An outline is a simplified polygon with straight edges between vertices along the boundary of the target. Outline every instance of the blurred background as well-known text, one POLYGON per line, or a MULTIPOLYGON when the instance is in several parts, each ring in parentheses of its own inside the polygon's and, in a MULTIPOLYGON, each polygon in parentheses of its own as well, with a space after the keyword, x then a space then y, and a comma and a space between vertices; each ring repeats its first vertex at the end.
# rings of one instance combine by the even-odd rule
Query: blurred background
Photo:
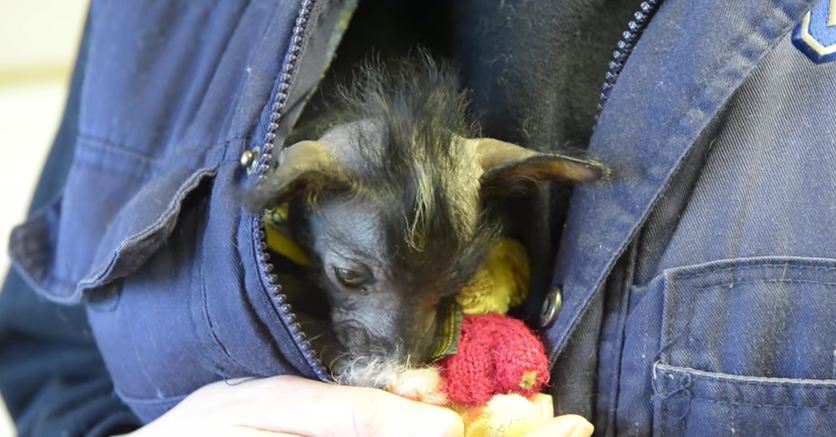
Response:
MULTIPOLYGON (((63 107, 70 75, 87 7, 88 0, 0 0, 0 90, 0 200, 4 206, 0 210, 0 244, 3 249, 0 259, 0 270, 4 275, 10 263, 6 251, 10 228, 23 220, 38 176, 57 128, 63 107)), ((0 402, 0 437, 15 436, 13 427, 4 406, 0 402)))

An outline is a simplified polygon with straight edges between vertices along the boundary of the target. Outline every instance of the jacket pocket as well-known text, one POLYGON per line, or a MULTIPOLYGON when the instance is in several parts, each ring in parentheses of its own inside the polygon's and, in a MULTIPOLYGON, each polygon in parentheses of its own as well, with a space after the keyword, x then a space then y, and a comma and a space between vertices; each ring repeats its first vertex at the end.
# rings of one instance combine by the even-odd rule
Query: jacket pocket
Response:
POLYGON ((113 281, 126 276, 137 270, 165 241, 174 228, 186 197, 215 174, 215 169, 168 166, 162 162, 132 156, 124 150, 83 138, 79 142, 63 195, 58 198, 13 230, 10 240, 10 254, 17 269, 39 294, 57 303, 74 304, 87 297, 103 308, 113 304, 113 281), (85 292, 96 290, 95 296, 85 292))
POLYGON ((730 260, 670 270, 664 273, 661 348, 652 370, 654 434, 668 436, 781 435, 825 435, 836 428, 836 260, 786 257, 770 257, 730 260))

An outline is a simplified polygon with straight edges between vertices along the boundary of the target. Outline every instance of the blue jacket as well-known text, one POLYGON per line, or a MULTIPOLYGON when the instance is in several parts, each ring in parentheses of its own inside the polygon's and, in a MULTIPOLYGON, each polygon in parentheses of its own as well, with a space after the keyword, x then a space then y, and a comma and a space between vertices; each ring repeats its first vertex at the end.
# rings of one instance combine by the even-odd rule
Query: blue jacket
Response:
MULTIPOLYGON (((829 0, 805 1, 668 0, 643 2, 617 49, 603 90, 601 111, 589 138, 589 150, 615 169, 610 181, 573 190, 555 260, 547 259, 549 287, 533 298, 532 308, 544 307, 541 330, 551 359, 557 410, 591 417, 600 435, 823 435, 836 427, 836 200, 836 62, 830 62, 827 50, 836 50, 835 3, 829 0)), ((318 0, 93 3, 64 131, 56 146, 53 186, 44 188, 30 219, 12 234, 11 251, 19 275, 47 302, 4 291, 3 364, 0 379, 4 393, 25 434, 46 434, 58 430, 94 434, 129 428, 163 414, 198 387, 224 378, 288 374, 327 379, 270 269, 258 217, 241 209, 240 195, 271 162, 335 54, 355 2, 318 0), (48 361, 62 355, 36 374, 22 369, 29 363, 48 361), (248 150, 251 164, 245 170, 238 161, 248 150), (57 387, 37 385, 46 375, 57 387)), ((495 90, 510 76, 485 77, 472 72, 476 105, 506 102, 516 108, 538 104, 536 91, 511 96, 495 90)), ((549 50, 530 42, 497 61, 509 68, 526 55, 550 63, 549 50)), ((479 112, 488 130, 497 113, 479 112)), ((543 115, 521 113, 514 120, 543 115)))

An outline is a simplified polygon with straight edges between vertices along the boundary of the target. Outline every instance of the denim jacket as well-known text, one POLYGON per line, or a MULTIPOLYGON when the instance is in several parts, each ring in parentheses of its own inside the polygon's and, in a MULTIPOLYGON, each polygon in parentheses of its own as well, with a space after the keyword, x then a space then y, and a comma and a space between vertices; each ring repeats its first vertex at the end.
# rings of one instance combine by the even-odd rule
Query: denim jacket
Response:
MULTIPOLYGON (((606 183, 578 187, 571 198, 540 326, 553 367, 553 392, 558 410, 592 417, 600 435, 810 435, 836 429, 836 215, 836 62, 817 59, 794 38, 806 28, 823 47, 836 47, 836 28, 825 24, 836 5, 833 1, 644 1, 614 59, 588 149, 615 170, 606 183)), ((63 304, 83 304, 118 397, 144 422, 158 417, 200 386, 225 378, 293 374, 324 380, 329 378, 303 333, 266 256, 260 218, 241 209, 241 194, 269 166, 331 60, 355 2, 314 0, 92 3, 90 27, 92 33, 81 88, 75 151, 63 192, 14 231, 10 246, 16 268, 41 297, 63 304)))

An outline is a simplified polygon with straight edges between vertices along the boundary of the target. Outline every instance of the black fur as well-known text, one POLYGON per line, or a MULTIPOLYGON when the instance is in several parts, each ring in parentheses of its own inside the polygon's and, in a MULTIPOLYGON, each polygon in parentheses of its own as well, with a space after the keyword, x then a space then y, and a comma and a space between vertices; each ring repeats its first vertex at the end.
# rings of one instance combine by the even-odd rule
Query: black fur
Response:
POLYGON ((332 149, 334 167, 313 171, 318 181, 273 181, 279 171, 266 175, 266 181, 251 194, 258 208, 275 203, 276 191, 293 186, 291 226, 297 239, 313 255, 315 283, 321 284, 330 303, 332 328, 340 348, 337 356, 326 357, 338 380, 361 385, 380 385, 382 380, 368 376, 387 372, 379 366, 423 363, 432 349, 436 306, 442 298, 458 291, 472 276, 500 234, 501 222, 482 202, 479 186, 481 167, 460 139, 476 137, 478 129, 469 116, 467 93, 461 90, 454 71, 423 54, 385 66, 375 62, 366 62, 348 86, 340 88, 331 106, 303 128, 298 129, 287 142, 288 147, 301 140, 320 140, 332 149), (361 292, 347 289, 334 278, 334 271, 347 265, 375 272, 375 281, 361 292), (339 184, 327 184, 328 177, 339 177, 339 184))
MULTIPOLYGON (((478 225, 470 235, 457 234, 452 223, 454 201, 449 195, 458 187, 451 187, 451 174, 459 169, 462 160, 461 151, 452 147, 455 137, 477 137, 479 129, 469 114, 467 92, 461 89, 455 70, 446 64, 437 62, 423 52, 386 64, 373 60, 363 63, 349 84, 337 87, 332 107, 296 130, 286 142, 288 146, 298 141, 318 138, 332 127, 363 120, 381 120, 383 141, 358 128, 353 136, 351 150, 358 155, 357 166, 345 169, 350 182, 350 188, 335 183, 340 188, 324 189, 313 198, 320 199, 336 196, 354 196, 378 204, 387 224, 388 253, 396 254, 402 281, 417 283, 448 277, 461 285, 470 277, 481 262, 487 249, 498 237, 501 226, 487 214, 482 214, 478 225), (435 209, 424 214, 416 224, 414 217, 421 193, 418 184, 420 170, 428 173, 435 209)), ((257 196, 263 201, 271 197, 271 193, 262 189, 257 196)))

